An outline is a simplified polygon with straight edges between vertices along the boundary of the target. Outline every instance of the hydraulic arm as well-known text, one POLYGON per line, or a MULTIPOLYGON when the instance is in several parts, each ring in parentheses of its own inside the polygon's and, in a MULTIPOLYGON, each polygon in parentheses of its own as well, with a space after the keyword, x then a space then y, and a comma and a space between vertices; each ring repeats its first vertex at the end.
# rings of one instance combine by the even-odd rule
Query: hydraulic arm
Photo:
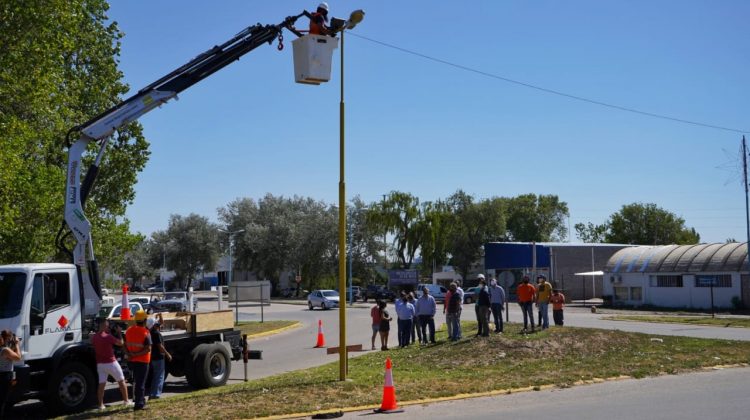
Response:
MULTIPOLYGON (((69 131, 67 140, 69 148, 66 184, 64 223, 57 235, 56 242, 58 248, 71 256, 78 270, 79 278, 83 281, 82 268, 86 268, 89 284, 100 299, 101 291, 91 232, 91 225, 84 212, 85 203, 94 185, 102 158, 105 152, 108 140, 115 130, 136 120, 148 112, 175 97, 181 92, 226 66, 264 43, 270 43, 278 36, 281 50, 282 32, 285 27, 298 36, 303 35, 293 27, 297 19, 303 16, 311 17, 308 12, 304 11, 298 15, 288 17, 276 25, 264 25, 258 24, 248 27, 223 44, 213 47, 99 115, 69 131), (84 181, 80 182, 82 157, 91 142, 99 142, 99 151, 93 163, 88 168, 84 181), (72 253, 65 246, 65 240, 71 233, 76 240, 72 253), (74 143, 70 144, 71 137, 77 134, 78 138, 74 143), (69 231, 64 234, 66 225, 69 231)), ((82 291, 81 301, 84 302, 82 291)))

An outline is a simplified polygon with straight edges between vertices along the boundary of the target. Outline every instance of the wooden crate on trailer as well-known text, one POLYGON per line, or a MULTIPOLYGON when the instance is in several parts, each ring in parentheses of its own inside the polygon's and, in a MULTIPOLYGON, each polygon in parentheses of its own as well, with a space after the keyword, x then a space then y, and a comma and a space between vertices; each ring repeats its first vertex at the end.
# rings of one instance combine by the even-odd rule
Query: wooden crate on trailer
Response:
POLYGON ((189 314, 190 319, 187 328, 188 332, 193 333, 200 333, 210 331, 232 329, 234 326, 234 317, 231 310, 222 310, 218 311, 193 313, 189 314))

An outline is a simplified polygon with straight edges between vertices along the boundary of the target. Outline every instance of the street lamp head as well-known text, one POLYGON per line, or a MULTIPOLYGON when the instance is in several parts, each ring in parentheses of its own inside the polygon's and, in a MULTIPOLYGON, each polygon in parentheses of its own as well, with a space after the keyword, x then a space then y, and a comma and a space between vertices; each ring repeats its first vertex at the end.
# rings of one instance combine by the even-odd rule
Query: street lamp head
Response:
POLYGON ((347 22, 346 28, 348 29, 352 29, 364 19, 365 12, 361 9, 359 9, 352 12, 347 22))

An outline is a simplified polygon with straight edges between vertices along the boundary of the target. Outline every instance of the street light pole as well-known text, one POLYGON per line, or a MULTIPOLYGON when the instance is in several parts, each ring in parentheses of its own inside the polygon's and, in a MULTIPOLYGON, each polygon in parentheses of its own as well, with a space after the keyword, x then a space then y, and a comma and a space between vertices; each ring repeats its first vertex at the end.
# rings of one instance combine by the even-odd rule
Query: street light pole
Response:
POLYGON ((162 293, 166 293, 165 281, 166 265, 166 251, 167 243, 163 244, 163 265, 161 274, 162 292, 162 293))
MULTIPOLYGON (((339 182, 339 236, 338 240, 339 256, 339 288, 340 294, 345 300, 346 274, 346 240, 345 236, 346 216, 345 185, 345 128, 344 81, 344 34, 345 30, 341 30, 340 66, 340 152, 339 173, 340 177, 339 182)), ((339 381, 345 381, 347 376, 346 321, 346 304, 339 303, 339 356, 340 360, 339 367, 340 368, 339 377, 339 381)))
POLYGON ((235 234, 246 232, 242 229, 235 231, 231 231, 219 228, 218 230, 229 235, 229 262, 227 283, 227 287, 230 287, 232 282, 232 276, 233 266, 232 259, 233 255, 234 239, 235 234))
MULTIPOLYGON (((351 13, 349 20, 345 22, 340 32, 341 36, 340 64, 340 146, 339 173, 340 177, 339 184, 339 220, 338 229, 339 265, 338 269, 340 298, 345 297, 346 281, 346 210, 345 187, 345 116, 344 93, 344 33, 346 29, 351 29, 363 19, 365 13, 361 10, 357 10, 351 13)), ((347 376, 346 320, 346 304, 339 302, 339 309, 339 381, 345 381, 347 376)))

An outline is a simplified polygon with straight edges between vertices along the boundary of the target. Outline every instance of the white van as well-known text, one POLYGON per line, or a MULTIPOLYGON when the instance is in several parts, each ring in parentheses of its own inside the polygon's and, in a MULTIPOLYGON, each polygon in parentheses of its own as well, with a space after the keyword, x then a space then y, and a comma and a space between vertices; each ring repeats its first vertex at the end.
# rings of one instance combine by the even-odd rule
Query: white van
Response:
POLYGON ((423 288, 426 287, 428 288, 430 294, 434 297, 436 301, 440 301, 441 302, 445 300, 445 295, 448 291, 445 287, 434 284, 419 284, 416 290, 416 294, 417 298, 421 297, 423 288))

